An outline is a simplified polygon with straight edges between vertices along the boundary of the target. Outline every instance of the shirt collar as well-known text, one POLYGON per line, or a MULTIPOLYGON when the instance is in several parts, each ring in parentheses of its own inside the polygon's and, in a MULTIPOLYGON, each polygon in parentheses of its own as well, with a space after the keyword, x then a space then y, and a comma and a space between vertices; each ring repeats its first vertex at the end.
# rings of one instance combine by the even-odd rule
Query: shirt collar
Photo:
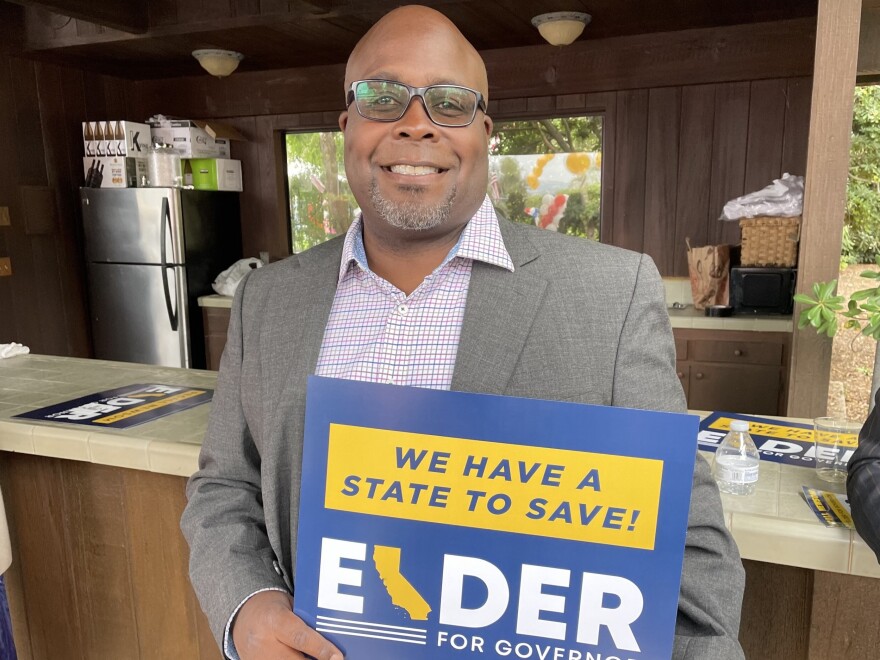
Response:
MULTIPOLYGON (((487 195, 480 207, 465 227, 456 244, 450 251, 443 264, 455 257, 480 261, 514 272, 514 264, 504 244, 495 211, 487 195)), ((338 280, 340 283, 353 262, 365 272, 369 271, 362 235, 362 214, 358 214, 346 233, 343 248, 338 280)))

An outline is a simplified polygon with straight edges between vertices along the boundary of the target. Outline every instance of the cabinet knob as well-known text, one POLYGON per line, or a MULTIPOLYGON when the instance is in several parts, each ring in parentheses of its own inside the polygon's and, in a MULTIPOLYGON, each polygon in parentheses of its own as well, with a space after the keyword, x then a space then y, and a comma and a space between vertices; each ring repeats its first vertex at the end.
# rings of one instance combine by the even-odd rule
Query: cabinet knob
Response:
POLYGON ((734 355, 738 357, 743 355, 743 351, 739 349, 735 349, 734 351, 734 355))
POLYGON ((679 379, 683 379, 684 377, 684 373, 679 371, 678 373, 677 371, 677 376, 679 379))
POLYGON ((704 376, 703 374, 704 373, 698 372, 695 374, 695 378, 698 380, 702 380, 704 376))

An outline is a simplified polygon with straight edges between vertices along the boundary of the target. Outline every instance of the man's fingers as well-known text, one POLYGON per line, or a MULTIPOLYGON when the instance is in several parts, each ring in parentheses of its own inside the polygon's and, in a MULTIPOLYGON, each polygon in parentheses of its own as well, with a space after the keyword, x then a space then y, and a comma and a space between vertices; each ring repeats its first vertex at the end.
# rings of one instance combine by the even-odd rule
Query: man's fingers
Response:
POLYGON ((298 617, 291 613, 289 624, 277 627, 276 632, 279 641, 298 651, 302 652, 318 660, 343 660, 343 654, 332 644, 298 617))

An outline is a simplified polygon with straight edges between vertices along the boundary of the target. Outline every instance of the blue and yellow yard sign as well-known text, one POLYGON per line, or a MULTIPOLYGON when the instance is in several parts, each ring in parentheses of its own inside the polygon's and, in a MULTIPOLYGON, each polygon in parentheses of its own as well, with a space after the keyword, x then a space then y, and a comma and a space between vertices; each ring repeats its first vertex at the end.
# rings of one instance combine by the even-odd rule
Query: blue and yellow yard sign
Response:
POLYGON ((347 652, 346 660, 481 658, 529 658, 549 660, 630 660, 671 657, 696 444, 696 416, 381 385, 313 377, 309 381, 296 559, 295 608, 298 614, 347 652))
MULTIPOLYGON (((813 425, 750 415, 720 412, 713 412, 700 422, 699 449, 709 451, 715 451, 729 430, 731 421, 736 420, 748 421, 750 426, 749 431, 763 460, 785 464, 811 468, 815 466, 815 456, 816 452, 813 425)), ((842 438, 842 454, 838 462, 847 464, 858 445, 858 438, 856 434, 851 434, 842 438)), ((833 458, 835 451, 831 453, 827 458, 833 458)))
POLYGON ((20 418, 117 429, 128 428, 211 401, 214 391, 210 389, 158 384, 134 384, 89 395, 14 416, 20 418))

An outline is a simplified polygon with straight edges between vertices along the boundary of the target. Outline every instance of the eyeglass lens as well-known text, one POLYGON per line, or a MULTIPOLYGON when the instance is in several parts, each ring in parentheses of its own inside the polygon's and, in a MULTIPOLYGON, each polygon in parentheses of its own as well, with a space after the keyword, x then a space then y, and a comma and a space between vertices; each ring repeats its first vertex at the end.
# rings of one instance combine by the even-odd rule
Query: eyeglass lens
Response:
MULTIPOLYGON (((358 110, 365 117, 381 121, 395 121, 404 115, 410 100, 410 89, 401 83, 386 81, 362 81, 355 86, 355 98, 358 110)), ((428 115, 435 123, 443 125, 467 125, 472 121, 475 115, 477 103, 477 95, 471 90, 453 85, 438 85, 427 88, 422 96, 428 115)))

